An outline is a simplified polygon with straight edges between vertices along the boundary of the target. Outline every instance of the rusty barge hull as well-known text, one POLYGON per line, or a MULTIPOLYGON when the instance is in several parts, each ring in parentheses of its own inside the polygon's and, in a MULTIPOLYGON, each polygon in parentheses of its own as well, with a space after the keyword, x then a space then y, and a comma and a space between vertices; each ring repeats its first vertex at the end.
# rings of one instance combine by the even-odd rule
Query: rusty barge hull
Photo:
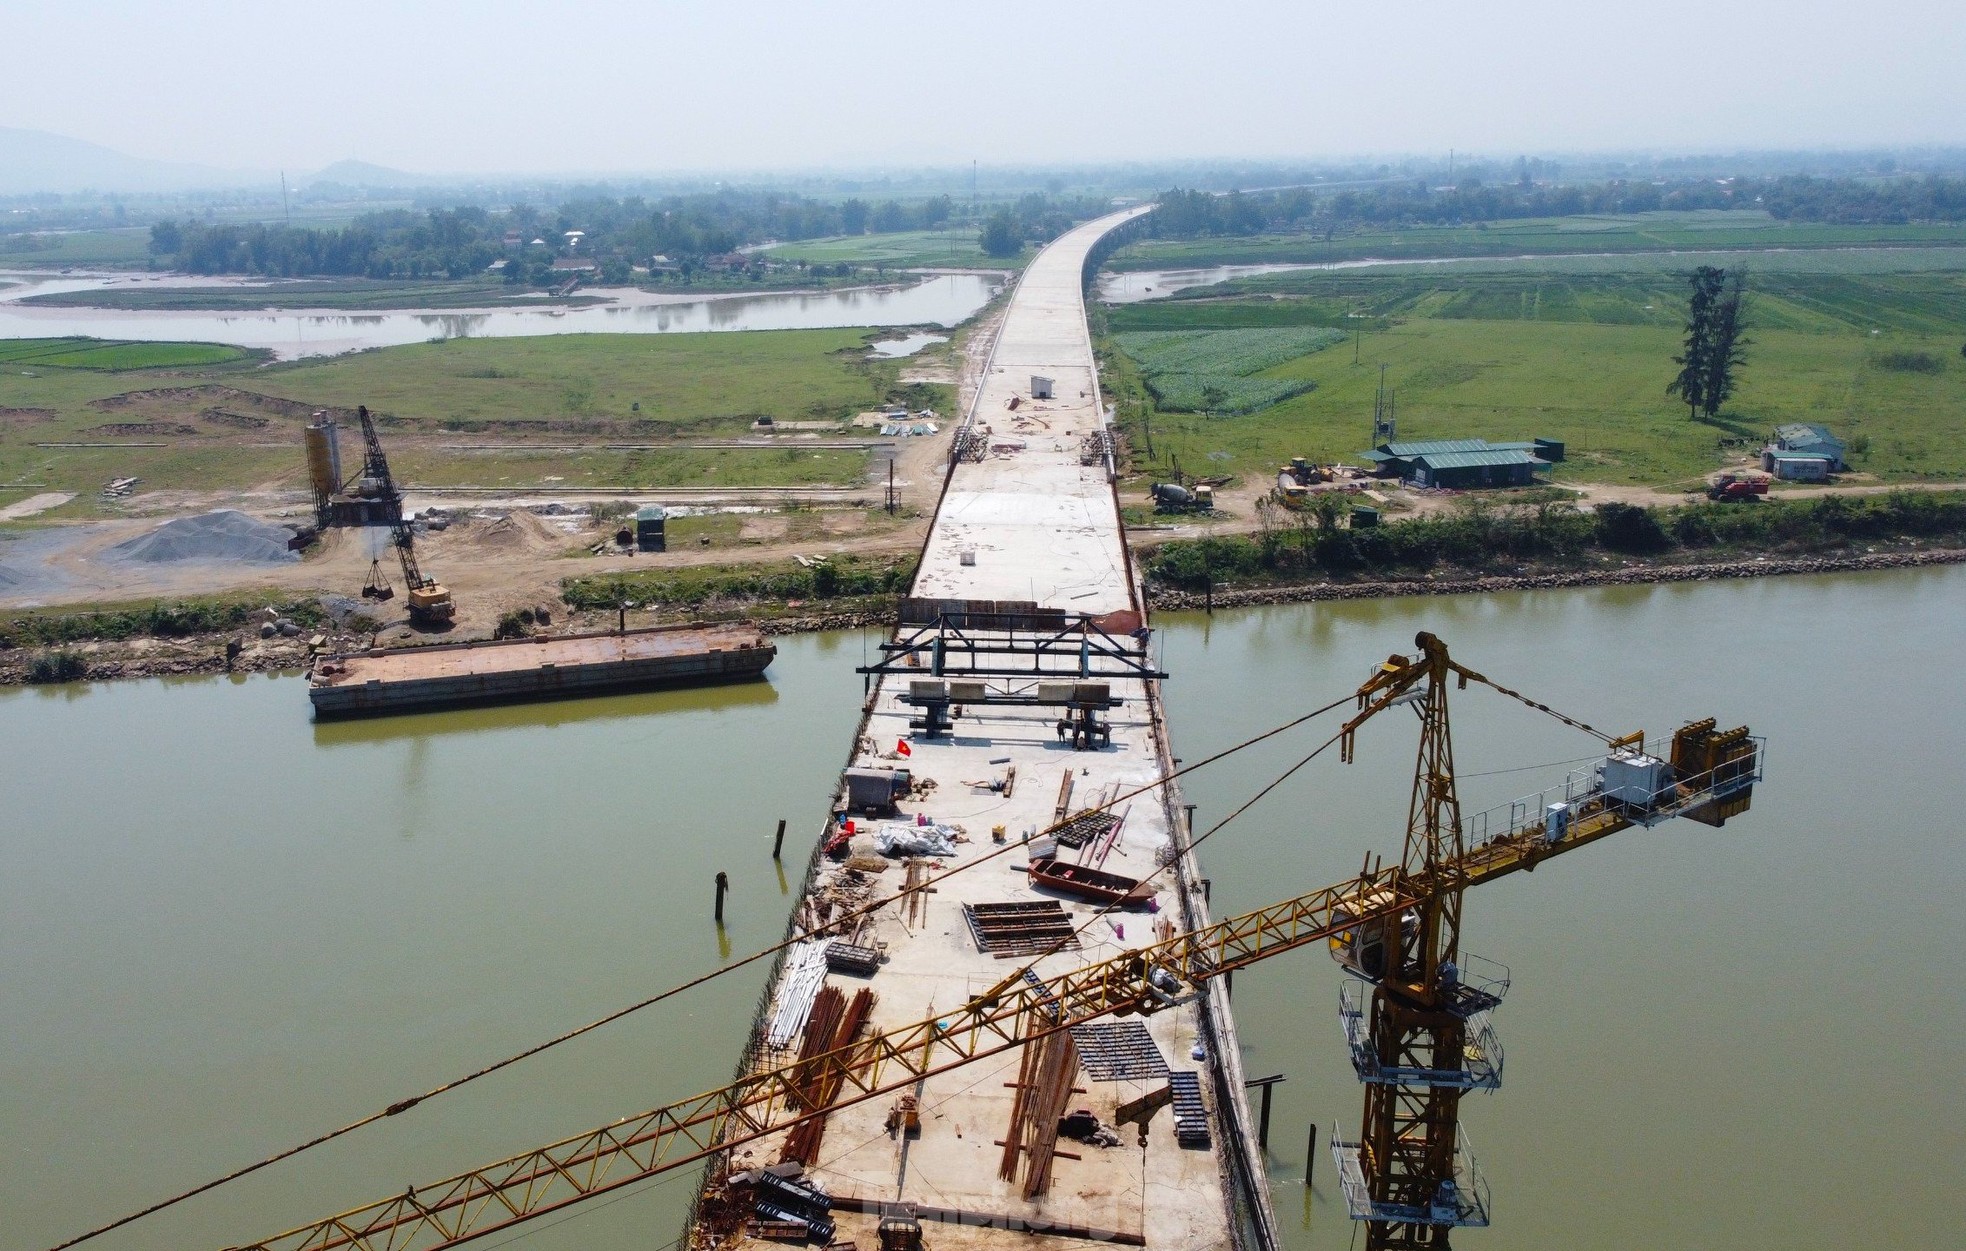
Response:
POLYGON ((390 715, 452 707, 584 697, 669 686, 702 685, 760 679, 777 649, 754 628, 725 626, 682 626, 371 651, 321 657, 310 676, 309 696, 317 719, 390 715))

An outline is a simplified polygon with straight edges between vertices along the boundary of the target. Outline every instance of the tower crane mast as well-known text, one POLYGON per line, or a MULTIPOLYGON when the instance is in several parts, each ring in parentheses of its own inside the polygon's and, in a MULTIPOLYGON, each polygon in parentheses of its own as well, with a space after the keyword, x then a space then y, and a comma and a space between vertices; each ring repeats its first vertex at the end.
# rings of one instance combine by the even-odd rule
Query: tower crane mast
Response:
POLYGON ((1101 1017, 1150 1014, 1192 1002, 1211 978, 1322 941, 1346 971, 1374 986, 1367 1048, 1353 1043, 1354 1062, 1368 1078, 1361 1141, 1336 1144, 1345 1197, 1354 1217, 1367 1221, 1372 1247, 1446 1247, 1451 1227, 1486 1222, 1486 1198, 1465 1183, 1456 1131, 1459 1093, 1483 1082, 1472 1022, 1500 999, 1493 985, 1463 974, 1459 938, 1462 896, 1468 887, 1521 871, 1627 828, 1682 816, 1714 825, 1747 810, 1760 770, 1760 744, 1744 728, 1718 734, 1711 720, 1689 724, 1674 736, 1670 762, 1642 755, 1643 735, 1604 739, 1610 751, 1596 778, 1529 820, 1468 846, 1455 792, 1446 684, 1476 681, 1550 712, 1451 660, 1439 639, 1421 633, 1418 656, 1389 658, 1358 692, 1359 712, 1342 730, 1343 756, 1349 760, 1358 727, 1389 707, 1418 704, 1422 728, 1404 855, 1395 867, 1366 861, 1357 877, 1043 980, 1014 973, 960 1007, 731 1084, 246 1246, 235 1251, 428 1251, 460 1244, 735 1148, 796 1125, 1101 1017), (839 1092, 822 1107, 801 1102, 815 1086, 839 1092))

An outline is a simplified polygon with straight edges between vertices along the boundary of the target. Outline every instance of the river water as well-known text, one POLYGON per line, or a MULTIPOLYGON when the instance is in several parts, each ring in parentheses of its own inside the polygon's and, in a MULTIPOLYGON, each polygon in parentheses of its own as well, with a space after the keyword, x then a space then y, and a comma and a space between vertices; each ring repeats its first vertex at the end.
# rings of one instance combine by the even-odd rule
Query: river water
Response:
MULTIPOLYGON (((934 325, 953 327, 972 317, 1003 285, 1000 274, 938 273, 907 285, 802 293, 697 296, 648 292, 630 288, 594 288, 584 293, 606 298, 609 303, 569 309, 527 308, 364 312, 360 313, 271 307, 257 312, 136 311, 35 305, 21 301, 36 294, 130 286, 214 286, 219 280, 4 275, 19 284, 0 289, 0 339, 79 335, 110 339, 214 342, 269 350, 284 360, 443 339, 515 337, 585 333, 648 333, 934 325)), ((266 284, 269 306, 278 303, 279 284, 266 284)))
MULTIPOLYGON (((314 727, 294 677, 153 681, 1 693, 0 879, 0 1248, 30 1250, 405 1096, 777 939, 857 715, 864 635, 784 638, 770 683, 314 727), (711 877, 723 868, 735 884, 723 942, 709 920, 711 877), (782 878, 767 855, 776 818, 791 819, 782 878)), ((1464 1103, 1467 1132, 1493 1187, 1497 1230, 1463 1235, 1465 1245, 1528 1248, 1955 1246, 1966 1120, 1966 973, 1958 916, 1966 858, 1958 836, 1966 569, 1280 607, 1161 620, 1175 749, 1193 760, 1353 687, 1371 663, 1431 628, 1467 663, 1607 730, 1663 732, 1705 714, 1770 736, 1769 774, 1750 813, 1719 830, 1684 822, 1627 833, 1469 895, 1465 947, 1511 966, 1515 985, 1496 1017, 1508 1058, 1503 1090, 1464 1103)), ((727 1081, 762 982, 762 964, 98 1244, 116 1248, 227 1246, 727 1081)), ((1234 989, 1250 1074, 1285 1073, 1273 1116, 1274 1192, 1293 1251, 1350 1245, 1323 1142, 1335 1117, 1354 1130, 1360 1101, 1336 1024, 1336 966, 1314 951, 1244 972, 1234 989), (1305 1127, 1320 1124, 1317 1190, 1302 1187, 1305 1127)), ((1356 765, 1322 758, 1201 847, 1220 916, 1351 875, 1366 850, 1398 851, 1413 752, 1412 722, 1389 714, 1362 732, 1356 765)), ((1477 687, 1452 702, 1464 803, 1470 811, 1538 789, 1570 766, 1497 773, 1589 755, 1590 739, 1477 687)), ((659 1250, 675 1235, 694 1173, 685 1170, 528 1238, 529 1246, 659 1250)), ((1309 727, 1190 777, 1202 830, 1330 733, 1309 727)))

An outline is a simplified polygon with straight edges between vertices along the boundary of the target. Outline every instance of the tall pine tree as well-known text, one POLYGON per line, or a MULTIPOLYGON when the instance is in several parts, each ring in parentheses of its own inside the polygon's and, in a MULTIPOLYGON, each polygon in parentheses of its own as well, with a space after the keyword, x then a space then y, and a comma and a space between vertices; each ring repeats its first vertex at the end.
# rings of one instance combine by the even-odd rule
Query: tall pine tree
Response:
POLYGON ((1735 390, 1734 370, 1745 361, 1745 349, 1751 342, 1743 333, 1745 313, 1745 269, 1726 271, 1728 280, 1724 292, 1711 309, 1709 338, 1705 353, 1701 406, 1706 416, 1711 420, 1735 390))
POLYGON ((1705 402, 1713 334, 1714 314, 1725 284, 1725 271, 1711 266, 1700 266, 1690 276, 1692 291, 1683 352, 1672 359, 1681 369, 1667 387, 1667 394, 1677 396, 1689 405, 1689 420, 1695 420, 1705 402))

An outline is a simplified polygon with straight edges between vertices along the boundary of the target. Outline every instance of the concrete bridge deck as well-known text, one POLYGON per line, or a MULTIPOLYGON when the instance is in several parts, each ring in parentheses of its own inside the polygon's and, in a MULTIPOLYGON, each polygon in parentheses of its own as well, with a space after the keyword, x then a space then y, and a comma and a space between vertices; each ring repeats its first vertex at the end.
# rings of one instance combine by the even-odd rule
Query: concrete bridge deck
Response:
MULTIPOLYGON (((1020 1221, 1077 1226, 1134 1245, 1183 1251, 1263 1244, 1272 1236, 1267 1194, 1250 1182, 1247 1111, 1240 1097, 1242 1073, 1222 987, 1202 1003, 1150 1017, 1151 1038, 1170 1071, 1194 1071, 1209 1107, 1213 1146, 1178 1145, 1169 1111, 1158 1112, 1143 1148, 1128 1125, 1117 1148, 1060 1143, 1079 1159, 1057 1159, 1049 1193, 1025 1201, 1016 1182, 998 1179, 998 1163, 1011 1119, 1020 1052, 988 1059, 928 1080, 919 1092, 923 1125, 919 1139, 895 1138, 884 1127, 889 1101, 875 1100, 831 1114, 812 1177, 837 1198, 958 1210, 984 1227, 924 1225, 929 1246, 1076 1244, 1081 1239, 1014 1231, 1020 1221)), ((984 456, 953 467, 925 549, 913 595, 936 600, 1027 601, 1073 614, 1143 613, 1105 460, 1083 464, 1082 442, 1104 419, 1082 300, 1081 275, 1088 248, 1132 214, 1119 214, 1076 228, 1036 257, 1014 295, 971 413, 984 456), (1054 399, 1033 399, 1032 375, 1052 378, 1054 399)), ((989 853, 997 825, 1011 842, 1052 825, 1069 774, 1073 811, 1152 782, 1172 766, 1150 682, 1112 680, 1111 744, 1082 752, 1060 738, 1057 707, 967 708, 950 735, 928 738, 909 728, 922 711, 901 702, 911 679, 898 673, 874 685, 850 766, 911 769, 917 788, 900 813, 962 828, 966 841, 935 863, 950 868, 989 853)), ((885 944, 885 962, 870 980, 830 973, 828 983, 877 993, 872 1029, 889 1029, 959 1005, 1019 966, 978 950, 962 911, 963 904, 1060 901, 1077 927, 1098 909, 1030 886, 1021 848, 944 882, 912 925, 895 906, 883 910, 863 942, 885 944)), ((1044 976, 1151 942, 1157 929, 1199 924, 1207 915, 1192 857, 1176 846, 1179 796, 1151 791, 1123 806, 1124 824, 1104 870, 1135 878, 1158 876, 1157 912, 1115 913, 1092 922, 1078 950, 1045 957, 1036 970, 1044 976)), ((821 857, 806 887, 806 899, 893 895, 903 882, 903 864, 860 878, 839 862, 821 857)), ((1081 1068, 1069 1108, 1088 1108, 1109 1125, 1116 1106, 1166 1084, 1163 1077, 1097 1082, 1081 1068)), ((877 1247, 874 1216, 836 1212, 840 1239, 877 1247)), ((732 1161, 741 1169, 777 1161, 782 1139, 773 1136, 732 1161)), ((863 863, 876 852, 864 817, 851 850, 863 863)))

